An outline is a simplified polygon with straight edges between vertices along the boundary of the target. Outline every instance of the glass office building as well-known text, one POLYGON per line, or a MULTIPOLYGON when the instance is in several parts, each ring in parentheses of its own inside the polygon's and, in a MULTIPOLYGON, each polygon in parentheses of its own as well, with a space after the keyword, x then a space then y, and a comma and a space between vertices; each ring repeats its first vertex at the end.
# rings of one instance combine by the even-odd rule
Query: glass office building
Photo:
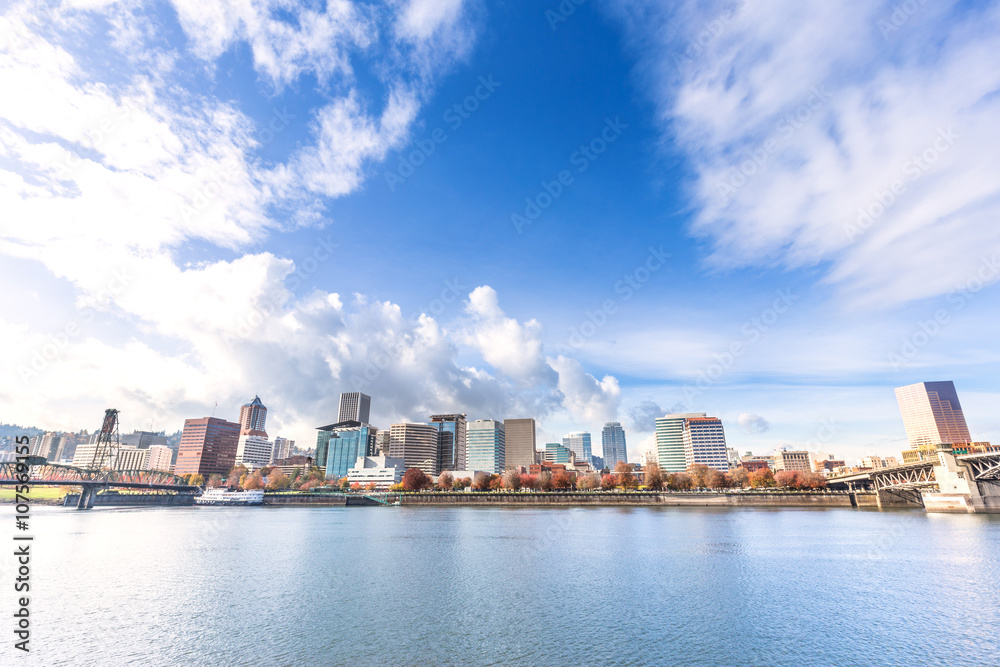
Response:
POLYGON ((349 469, 353 467, 359 458, 373 455, 375 430, 367 424, 353 421, 346 421, 318 428, 316 455, 316 465, 325 469, 328 478, 340 479, 346 476, 349 469))

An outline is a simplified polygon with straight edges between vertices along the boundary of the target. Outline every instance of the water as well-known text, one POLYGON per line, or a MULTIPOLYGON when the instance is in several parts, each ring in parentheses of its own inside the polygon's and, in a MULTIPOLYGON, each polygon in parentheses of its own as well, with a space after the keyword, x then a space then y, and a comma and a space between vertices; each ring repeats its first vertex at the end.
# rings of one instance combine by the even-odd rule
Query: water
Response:
MULTIPOLYGON (((0 647, 0 663, 34 665, 200 664, 337 665, 469 664, 497 665, 662 664, 697 665, 1000 665, 1000 517, 846 510, 715 510, 664 508, 372 508, 242 508, 34 510, 33 615, 32 655, 9 663, 10 643, 0 647)), ((11 618, 10 559, 5 558, 3 617, 11 618)))

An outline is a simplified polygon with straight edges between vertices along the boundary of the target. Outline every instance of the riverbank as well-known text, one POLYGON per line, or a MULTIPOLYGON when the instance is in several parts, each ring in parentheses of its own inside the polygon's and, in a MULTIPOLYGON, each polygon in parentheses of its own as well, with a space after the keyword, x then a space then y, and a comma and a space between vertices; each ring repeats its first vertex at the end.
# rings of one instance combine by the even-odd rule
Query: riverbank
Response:
POLYGON ((444 505, 448 506, 471 505, 543 506, 552 505, 619 506, 754 507, 878 507, 876 493, 859 492, 855 493, 758 491, 736 492, 637 492, 518 492, 456 493, 438 492, 400 493, 400 503, 405 506, 444 505))

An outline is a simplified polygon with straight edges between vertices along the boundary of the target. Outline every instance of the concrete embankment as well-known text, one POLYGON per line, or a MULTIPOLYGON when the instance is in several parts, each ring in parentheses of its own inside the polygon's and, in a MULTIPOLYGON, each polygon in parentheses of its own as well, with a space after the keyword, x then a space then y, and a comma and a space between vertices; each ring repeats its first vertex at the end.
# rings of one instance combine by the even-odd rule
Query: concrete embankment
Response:
POLYGON ((370 506, 379 504, 374 500, 358 495, 348 495, 324 493, 289 493, 264 493, 264 505, 273 506, 300 506, 304 505, 317 506, 370 506))
MULTIPOLYGON (((189 493, 163 494, 147 494, 139 493, 129 494, 107 493, 98 493, 94 498, 94 506, 189 506, 194 504, 194 495, 189 493)), ((59 504, 68 507, 75 507, 79 501, 80 493, 70 493, 65 496, 59 504)))
POLYGON ((513 506, 576 505, 589 506, 669 506, 710 507, 794 507, 804 508, 878 507, 875 493, 785 492, 753 492, 737 493, 715 492, 676 492, 582 493, 578 492, 556 493, 463 493, 423 493, 401 494, 401 504, 409 506, 426 505, 490 505, 513 506))

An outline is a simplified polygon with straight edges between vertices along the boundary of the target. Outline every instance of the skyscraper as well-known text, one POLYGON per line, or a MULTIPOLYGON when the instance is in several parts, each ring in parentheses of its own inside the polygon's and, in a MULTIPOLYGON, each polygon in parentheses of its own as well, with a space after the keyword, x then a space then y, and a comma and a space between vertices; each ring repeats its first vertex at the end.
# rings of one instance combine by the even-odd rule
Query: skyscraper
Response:
POLYGON ((434 415, 430 417, 431 423, 438 427, 438 472, 464 470, 467 457, 467 427, 466 416, 463 412, 459 414, 446 414, 434 415))
POLYGON ((554 463, 569 464, 572 462, 571 457, 572 450, 558 443, 546 443, 542 460, 546 463, 554 463))
POLYGON ((573 432, 566 434, 563 438, 563 446, 573 451, 576 455, 576 461, 590 461, 591 453, 591 434, 588 432, 573 432))
POLYGON ((439 474, 438 463, 438 440, 439 428, 437 424, 421 423, 402 423, 391 425, 390 429, 389 450, 388 457, 403 459, 406 468, 418 468, 428 475, 435 475, 439 474))
POLYGON ((340 393, 338 416, 338 422, 353 421, 357 421, 366 424, 370 422, 370 413, 371 397, 361 392, 340 393))
POLYGON ((213 474, 226 474, 234 465, 241 425, 223 419, 209 417, 200 419, 186 419, 179 446, 174 474, 180 475, 195 473, 207 476, 213 474))
POLYGON ((258 467, 270 463, 273 446, 268 440, 265 428, 267 409, 257 395, 251 401, 241 407, 239 423, 240 429, 235 462, 258 467))
POLYGON ((503 423, 505 432, 505 467, 510 468, 518 466, 528 467, 534 464, 536 459, 536 426, 534 418, 520 418, 516 419, 505 419, 503 423))
POLYGON ((467 433, 467 461, 468 469, 498 474, 502 472, 505 466, 505 432, 503 423, 495 420, 486 419, 469 422, 467 433))
POLYGON ((682 439, 687 467, 699 464, 724 472, 729 470, 728 456, 723 425, 720 419, 712 417, 691 417, 684 420, 682 439))
POLYGON ((282 437, 276 437, 274 441, 271 456, 271 462, 285 459, 289 457, 292 449, 295 445, 295 441, 282 437))
POLYGON ((656 440, 659 466, 665 472, 684 472, 687 467, 683 437, 685 419, 691 418, 706 417, 706 413, 680 413, 678 414, 669 414, 656 419, 656 440))
POLYGON ((371 456, 375 443, 375 434, 369 425, 356 421, 344 421, 318 428, 316 465, 325 469, 328 478, 339 479, 347 476, 347 472, 356 462, 361 457, 371 456))
POLYGON ((897 400, 910 446, 914 449, 924 445, 935 445, 944 443, 961 444, 972 442, 953 381, 939 381, 913 384, 895 389, 897 400))
POLYGON ((615 467, 618 462, 628 463, 625 433, 619 422, 609 422, 604 425, 602 432, 602 454, 605 466, 611 469, 615 467))

